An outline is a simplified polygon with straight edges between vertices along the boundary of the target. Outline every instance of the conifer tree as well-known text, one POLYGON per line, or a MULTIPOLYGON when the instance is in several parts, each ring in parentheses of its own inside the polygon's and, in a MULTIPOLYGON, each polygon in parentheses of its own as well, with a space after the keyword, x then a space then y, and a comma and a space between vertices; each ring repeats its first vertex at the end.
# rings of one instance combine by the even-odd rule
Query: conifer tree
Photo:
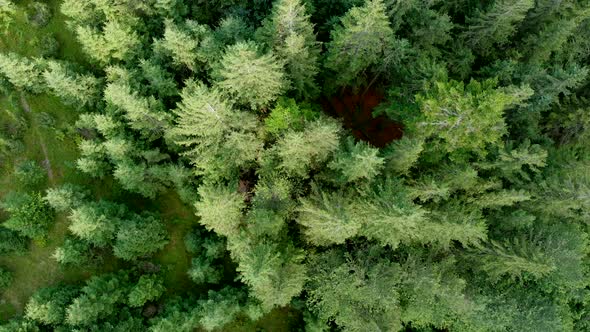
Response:
POLYGON ((203 84, 190 81, 182 92, 182 102, 178 105, 176 125, 168 131, 168 137, 177 144, 188 149, 182 153, 188 156, 197 169, 198 173, 206 175, 212 178, 230 178, 242 168, 254 161, 258 150, 262 149, 262 143, 255 135, 257 124, 256 117, 248 113, 233 110, 217 89, 208 89, 203 84))
POLYGON ((265 109, 273 101, 286 90, 289 84, 285 76, 282 63, 271 53, 261 55, 258 46, 251 42, 240 42, 236 44, 228 47, 220 62, 220 68, 217 74, 217 84, 224 93, 241 105, 248 106, 253 110, 258 110, 265 109))
POLYGON ((220 235, 230 237, 238 234, 240 225, 242 221, 242 211, 245 206, 244 201, 244 197, 235 190, 225 186, 219 185, 202 185, 199 190, 200 201, 195 204, 197 216, 201 217, 200 221, 206 228, 214 231, 220 235))
POLYGON ((321 118, 308 124, 303 132, 299 132, 291 131, 286 133, 277 143, 276 147, 277 153, 281 160, 280 168, 284 170, 287 174, 295 175, 303 178, 307 177, 310 170, 318 167, 328 160, 332 153, 338 149, 339 141, 339 136, 341 129, 339 124, 327 118, 321 118))
POLYGON ((66 324, 73 326, 89 326, 101 319, 109 316, 116 312, 116 304, 125 302, 128 284, 128 277, 123 273, 118 273, 91 277, 81 291, 81 295, 75 298, 71 304, 66 309, 66 324))
POLYGON ((483 55, 489 54, 492 50, 493 46, 500 47, 509 42, 511 37, 515 34, 518 24, 526 17, 526 13, 535 5, 534 1, 530 0, 519 0, 517 1, 494 1, 491 6, 484 11, 479 11, 473 16, 467 18, 468 27, 464 33, 464 37, 473 50, 483 55))
POLYGON ((163 248, 168 242, 166 229, 160 220, 156 216, 150 215, 135 215, 130 218, 121 222, 118 230, 116 234, 115 241, 113 245, 114 256, 127 260, 132 260, 140 257, 149 255, 163 248))
POLYGON ((86 203, 72 210, 68 218, 72 221, 68 229, 76 236, 97 246, 102 247, 111 244, 115 237, 117 227, 126 213, 126 209, 124 206, 105 201, 86 203))
POLYGON ((384 57, 391 43, 395 38, 386 13, 386 8, 382 0, 365 0, 363 7, 353 7, 341 20, 341 25, 337 25, 332 32, 327 54, 325 65, 336 74, 334 81, 335 86, 351 85, 356 86, 361 85, 371 67, 377 65, 384 57))
POLYGON ((170 119, 170 115, 164 112, 162 104, 153 97, 145 98, 133 92, 129 86, 118 83, 111 83, 106 88, 104 92, 105 96, 105 100, 109 103, 118 107, 125 112, 125 118, 129 121, 132 128, 138 130, 146 137, 154 139, 160 137, 168 126, 170 119))
POLYGON ((164 293, 165 289, 162 279, 156 275, 142 275, 139 279, 137 283, 130 291, 128 297, 128 302, 130 306, 134 307, 138 307, 142 306, 147 302, 156 300, 164 293))
POLYGON ((45 325, 51 325, 56 326, 62 324, 65 318, 65 309, 74 297, 78 294, 79 290, 75 287, 71 286, 60 285, 54 287, 42 288, 35 293, 30 299, 25 308, 26 317, 45 325))
POLYGON ((48 87, 53 93, 61 98, 65 103, 75 105, 79 107, 92 106, 97 103, 100 98, 100 80, 91 75, 81 75, 73 73, 65 66, 56 62, 48 62, 47 69, 43 72, 43 76, 48 87))
POLYGON ((318 64, 319 50, 319 44, 316 40, 309 14, 307 12, 305 4, 299 0, 282 0, 274 3, 271 15, 264 21, 263 26, 257 33, 260 40, 268 45, 279 57, 285 61, 285 70, 291 81, 293 88, 299 97, 312 97, 317 94, 318 88, 314 80, 319 71, 318 64))
POLYGON ((263 310, 268 311, 275 307, 281 307, 287 305, 293 297, 299 295, 303 288, 303 285, 306 279, 306 269, 302 262, 304 258, 304 253, 300 250, 295 248, 288 244, 282 244, 260 241, 261 242, 251 244, 244 250, 232 250, 233 255, 238 259, 238 266, 237 270, 241 273, 241 278, 245 283, 249 285, 253 296, 258 299, 261 303, 263 310))
POLYGON ((504 91, 500 89, 495 89, 496 82, 488 80, 481 83, 473 80, 465 86, 462 82, 451 81, 447 82, 438 82, 428 89, 425 95, 418 96, 417 100, 420 105, 424 118, 413 125, 417 126, 416 130, 423 130, 425 136, 437 136, 441 148, 450 153, 457 151, 468 151, 483 154, 485 150, 486 144, 499 144, 501 137, 506 134, 506 126, 502 116, 505 109, 524 100, 532 94, 530 88, 504 91))
POLYGON ((14 53, 0 53, 0 73, 7 78, 10 83, 19 89, 35 93, 39 93, 43 91, 45 87, 42 75, 44 65, 42 61, 38 59, 31 59, 20 56, 14 53))

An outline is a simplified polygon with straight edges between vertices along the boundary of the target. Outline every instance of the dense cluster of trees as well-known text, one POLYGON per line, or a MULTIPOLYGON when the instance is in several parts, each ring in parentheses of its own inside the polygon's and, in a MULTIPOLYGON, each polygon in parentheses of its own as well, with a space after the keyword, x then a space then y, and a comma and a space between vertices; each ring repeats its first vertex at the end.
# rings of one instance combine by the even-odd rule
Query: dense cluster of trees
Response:
MULTIPOLYGON (((63 285, 40 289, 27 304, 25 316, 0 328, 9 331, 45 326, 91 330, 193 331, 198 326, 210 331, 238 320, 256 320, 276 308, 288 306, 300 311, 305 331, 432 331, 580 331, 590 329, 590 282, 588 276, 590 197, 590 80, 590 6, 584 1, 515 0, 473 1, 304 0, 246 1, 223 0, 207 1, 156 0, 142 1, 64 0, 61 9, 87 58, 76 64, 57 58, 28 58, 12 53, 0 54, 0 76, 9 91, 53 94, 80 111, 76 126, 83 134, 76 169, 90 177, 116 180, 124 190, 157 202, 162 193, 175 189, 182 201, 193 207, 200 223, 184 238, 192 260, 188 276, 202 292, 162 299, 166 289, 161 275, 138 268, 90 278, 85 286, 63 285), (362 139, 329 112, 330 100, 346 100, 351 97, 385 96, 373 112, 403 126, 403 137, 384 145, 362 139)), ((40 193, 44 170, 30 161, 14 170, 24 190, 4 196, 1 207, 11 215, 0 230, 0 252, 25 251, 26 237, 36 239, 46 234, 55 212, 68 216, 70 234, 52 256, 63 265, 85 265, 109 254, 138 266, 168 244, 167 227, 156 213, 131 208, 124 203, 95 199, 84 189, 69 184, 40 193)), ((0 17, 9 16, 15 6, 0 7, 0 17)))

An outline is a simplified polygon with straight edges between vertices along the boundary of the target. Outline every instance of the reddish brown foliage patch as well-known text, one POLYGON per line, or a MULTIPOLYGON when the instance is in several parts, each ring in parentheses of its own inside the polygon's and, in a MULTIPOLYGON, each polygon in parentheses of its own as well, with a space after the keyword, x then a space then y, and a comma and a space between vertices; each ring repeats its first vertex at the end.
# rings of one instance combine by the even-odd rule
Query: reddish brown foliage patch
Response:
POLYGON ((392 141, 403 137, 403 126, 382 115, 377 117, 372 116, 373 109, 380 104, 384 97, 383 94, 373 89, 365 91, 361 88, 361 93, 357 94, 353 94, 351 90, 347 90, 340 94, 324 100, 322 106, 327 113, 343 119, 343 123, 346 128, 350 129, 353 135, 358 139, 366 141, 377 147, 384 147, 392 141))

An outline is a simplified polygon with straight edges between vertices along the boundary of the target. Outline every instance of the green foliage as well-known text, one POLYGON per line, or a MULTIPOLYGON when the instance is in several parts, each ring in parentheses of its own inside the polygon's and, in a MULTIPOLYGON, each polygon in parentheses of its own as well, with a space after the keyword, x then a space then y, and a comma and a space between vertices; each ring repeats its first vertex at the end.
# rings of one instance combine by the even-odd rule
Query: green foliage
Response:
POLYGON ((17 10, 15 4, 14 4, 9 0, 1 0, 0 3, 0 16, 2 23, 3 21, 1 28, 4 30, 8 29, 8 28, 11 24, 13 22, 14 18, 13 18, 17 10))
POLYGON ((197 216, 200 217, 200 223, 204 225, 207 229, 215 231, 218 235, 227 236, 237 235, 242 217, 242 210, 245 206, 243 196, 235 190, 228 187, 217 185, 202 185, 199 189, 199 195, 201 199, 195 204, 196 212, 197 216))
POLYGON ((285 70, 298 97, 310 98, 316 96, 319 91, 315 78, 319 71, 319 44, 316 40, 312 23, 304 2, 299 0, 281 0, 274 3, 272 13, 263 23, 263 27, 257 32, 260 40, 268 45, 279 57, 285 61, 285 70))
POLYGON ((349 85, 358 86, 362 84, 365 72, 373 66, 377 65, 383 60, 394 37, 386 12, 386 7, 382 0, 366 0, 363 7, 354 7, 341 18, 341 24, 337 25, 331 33, 331 40, 328 47, 326 66, 336 74, 333 84, 337 86, 349 85))
POLYGON ((277 244, 261 241, 260 242, 252 244, 242 250, 232 250, 238 261, 238 266, 237 270, 241 273, 241 278, 245 283, 249 285, 252 293, 261 303, 263 309, 268 311, 273 308, 287 305, 293 297, 299 295, 303 288, 303 285, 306 279, 306 267, 302 263, 305 256, 302 251, 291 246, 283 244, 280 248, 277 244))
POLYGON ((115 238, 117 227, 122 223, 122 219, 126 213, 126 209, 124 206, 105 201, 86 203, 72 210, 68 218, 71 222, 69 229, 76 236, 96 246, 102 247, 111 244, 115 238))
POLYGON ((101 81, 95 77, 88 74, 84 75, 78 74, 66 65, 51 61, 47 65, 47 69, 43 72, 43 76, 47 85, 51 92, 61 98, 67 104, 74 105, 78 107, 93 106, 99 101, 100 95, 101 81))
POLYGON ((339 140, 339 136, 341 129, 338 123, 326 118, 320 118, 317 120, 309 123, 302 132, 292 131, 287 132, 277 143, 277 153, 282 160, 279 167, 289 174, 305 178, 307 177, 310 170, 320 167, 330 156, 334 152, 338 149, 339 140))
POLYGON ((131 87, 126 84, 115 82, 107 85, 104 93, 106 101, 124 111, 124 116, 129 122, 132 128, 140 131, 146 138, 155 139, 163 135, 164 131, 167 129, 170 118, 169 114, 164 113, 162 103, 153 97, 145 98, 132 91, 131 87))
POLYGON ((297 104, 294 99, 280 98, 264 122, 266 132, 267 132, 273 137, 279 137, 290 129, 297 131, 303 130, 306 122, 314 120, 318 117, 318 114, 305 106, 297 104))
POLYGON ((88 280, 85 286, 81 289, 81 293, 78 297, 74 298, 71 304, 66 307, 66 324, 73 326, 88 326, 100 319, 109 316, 115 312, 115 304, 126 301, 126 289, 128 286, 128 280, 124 274, 121 273, 117 274, 110 274, 97 277, 95 276, 88 280))
POLYGON ((315 256, 310 263, 310 278, 308 288, 308 304, 323 322, 333 321, 347 331, 364 331, 397 330, 401 329, 401 319, 400 296, 394 285, 400 281, 399 265, 385 260, 380 260, 370 254, 362 257, 345 257, 338 250, 331 250, 323 254, 315 256))
POLYGON ((334 159, 326 166, 337 174, 336 178, 338 182, 346 183, 360 181, 371 181, 380 174, 384 164, 384 159, 378 155, 380 150, 371 146, 365 142, 356 142, 349 136, 344 142, 342 148, 335 154, 334 159))
POLYGON ((163 248, 168 242, 166 228, 156 216, 146 214, 141 216, 136 215, 129 219, 122 221, 117 232, 113 249, 115 256, 126 260, 130 260, 149 255, 163 248))
POLYGON ((257 125, 255 116, 247 113, 233 110, 217 89, 208 89, 204 85, 190 80, 181 94, 182 100, 177 111, 176 125, 167 134, 176 144, 186 147, 184 154, 188 156, 197 169, 198 173, 214 178, 230 178, 236 174, 239 169, 248 165, 255 159, 257 151, 262 148, 262 142, 254 135, 257 125))
POLYGON ((79 292, 78 288, 71 286, 60 285, 52 287, 44 288, 39 289, 30 299, 26 306, 25 315, 27 318, 42 324, 55 326, 63 323, 65 318, 65 309, 72 300, 79 292))
POLYGON ((47 181, 47 173, 45 169, 40 166, 33 160, 28 160, 17 165, 15 169, 14 175, 20 186, 25 189, 33 190, 37 190, 41 188, 47 181))
POLYGON ((244 294, 240 290, 228 287, 226 287, 217 292, 213 291, 209 291, 207 298, 208 299, 199 301, 199 309, 201 316, 199 322, 205 330, 210 331, 221 328, 230 322, 234 320, 236 316, 240 313, 242 308, 240 304, 244 294))
POLYGON ((147 302, 156 300, 164 293, 165 289, 162 279, 156 275, 142 275, 139 279, 138 283, 134 286, 131 289, 128 296, 128 302, 130 306, 134 307, 138 307, 142 306, 147 302))
POLYGON ((55 211, 60 212, 67 212, 71 209, 80 205, 85 199, 88 194, 83 187, 67 183, 59 187, 51 188, 47 189, 44 199, 55 211))
POLYGON ((334 192, 328 193, 320 189, 316 186, 310 196, 300 200, 301 205, 297 209, 299 215, 296 221, 305 227, 304 232, 308 241, 316 245, 323 245, 344 243, 346 239, 353 237, 357 234, 362 225, 362 221, 356 212, 357 207, 351 194, 342 192, 334 192))
POLYGON ((0 254, 11 254, 9 253, 22 254, 26 252, 27 246, 27 242, 25 238, 21 236, 16 232, 8 229, 4 227, 0 227, 0 254))
POLYGON ((90 243, 80 239, 76 238, 72 238, 68 237, 60 247, 56 248, 52 256, 59 264, 66 266, 83 266, 89 263, 92 259, 91 250, 92 249, 90 243))
POLYGON ((104 65, 116 61, 131 61, 141 50, 142 40, 135 30, 127 24, 120 21, 108 21, 101 30, 87 26, 78 26, 76 30, 77 37, 84 51, 90 58, 104 65))
POLYGON ((193 331, 197 330, 422 331, 583 331, 589 330, 588 225, 590 207, 589 90, 590 9, 585 1, 519 0, 472 1, 370 0, 183 1, 179 0, 72 0, 40 2, 0 0, 0 153, 2 208, 0 234, 0 260, 15 274, 1 272, 3 331, 193 331), (47 179, 46 165, 53 186, 41 197, 47 179), (58 283, 76 284, 89 277, 82 290, 58 283), (53 210, 67 215, 52 224, 53 210), (124 265, 132 270, 106 275, 124 265))
POLYGON ((253 110, 258 110, 265 109, 284 92, 289 84, 285 76, 283 69, 283 64, 271 53, 261 55, 256 44, 252 43, 240 42, 236 44, 228 47, 220 62, 220 68, 218 73, 217 86, 228 96, 241 105, 248 106, 253 110))
POLYGON ((7 78, 9 82, 17 88, 21 90, 29 91, 35 93, 41 93, 44 89, 44 81, 42 77, 43 63, 40 59, 33 59, 25 58, 13 53, 0 53, 0 73, 7 78))
POLYGON ((11 192, 0 202, 0 206, 10 214, 10 218, 2 224, 5 228, 18 232, 20 235, 35 239, 43 238, 49 230, 54 219, 54 214, 51 208, 43 199, 40 193, 35 192, 30 194, 25 193, 11 192))
POLYGON ((510 106, 522 101, 531 95, 532 91, 528 88, 504 91, 500 89, 495 89, 496 81, 490 80, 481 83, 473 80, 467 86, 460 82, 451 81, 447 82, 437 82, 422 96, 418 96, 417 100, 421 106, 423 117, 419 122, 414 124, 417 132, 422 132, 426 136, 436 136, 440 141, 440 148, 450 153, 457 151, 472 151, 483 155, 487 144, 499 144, 502 136, 506 134, 506 126, 503 120, 503 111, 510 106))
POLYGON ((32 2, 27 7, 27 18, 29 23, 37 27, 42 27, 46 26, 51 18, 52 14, 50 9, 48 5, 42 2, 32 2))
POLYGON ((3 290, 9 287, 13 280, 13 273, 3 268, 0 268, 0 289, 3 290))
POLYGON ((486 55, 493 51, 493 47, 500 47, 509 42, 511 37, 515 34, 519 23, 525 18, 527 13, 535 4, 533 0, 520 0, 516 1, 496 1, 484 12, 480 11, 467 18, 468 28, 464 33, 463 36, 470 47, 480 53, 486 55))
POLYGON ((207 61, 199 52, 199 48, 211 32, 206 25, 199 24, 195 21, 187 20, 184 24, 180 25, 175 24, 171 19, 166 19, 165 26, 164 35, 158 46, 171 56, 174 64, 180 66, 185 66, 193 71, 197 71, 207 61))

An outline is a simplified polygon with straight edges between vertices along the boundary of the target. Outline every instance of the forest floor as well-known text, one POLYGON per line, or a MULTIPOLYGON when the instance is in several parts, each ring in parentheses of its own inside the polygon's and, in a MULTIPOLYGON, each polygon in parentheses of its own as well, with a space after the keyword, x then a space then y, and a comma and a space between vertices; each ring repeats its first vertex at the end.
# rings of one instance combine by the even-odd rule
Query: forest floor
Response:
MULTIPOLYGON (((64 104, 57 98, 46 94, 32 95, 15 93, 7 97, 0 97, 0 120, 8 118, 24 125, 20 133, 23 145, 22 151, 5 160, 0 160, 0 199, 9 192, 18 188, 11 170, 24 160, 34 160, 47 169, 49 187, 70 183, 79 184, 92 189, 95 197, 124 202, 137 210, 145 209, 158 211, 166 222, 170 240, 169 244, 154 257, 153 261, 160 264, 163 271, 168 292, 165 297, 199 291, 186 274, 192 259, 185 249, 184 237, 196 223, 197 219, 191 206, 184 205, 173 191, 160 196, 154 201, 148 201, 126 192, 111 178, 96 180, 90 179, 77 171, 75 165, 78 154, 77 144, 81 137, 72 134, 73 125, 78 116, 76 110, 64 104)), ((26 254, 0 256, 0 265, 12 271, 14 279, 12 285, 0 293, 0 321, 22 314, 29 297, 39 288, 62 282, 69 283, 81 283, 92 275, 106 273, 128 265, 109 255, 95 268, 63 268, 51 257, 56 248, 62 244, 68 232, 69 220, 63 215, 58 215, 46 239, 39 241, 32 241, 26 254)), ((20 10, 15 20, 6 33, 0 33, 0 52, 13 52, 26 56, 40 56, 40 41, 45 36, 52 36, 58 40, 60 47, 57 57, 85 65, 85 58, 73 34, 66 27, 65 18, 59 11, 60 0, 47 0, 53 15, 46 27, 37 28, 28 23, 24 10, 33 0, 19 1, 20 10)), ((300 319, 298 312, 288 308, 274 310, 257 322, 246 322, 228 327, 227 331, 253 331, 261 328, 268 331, 286 330, 294 322, 300 319)), ((0 223, 8 216, 0 211, 0 223)))

